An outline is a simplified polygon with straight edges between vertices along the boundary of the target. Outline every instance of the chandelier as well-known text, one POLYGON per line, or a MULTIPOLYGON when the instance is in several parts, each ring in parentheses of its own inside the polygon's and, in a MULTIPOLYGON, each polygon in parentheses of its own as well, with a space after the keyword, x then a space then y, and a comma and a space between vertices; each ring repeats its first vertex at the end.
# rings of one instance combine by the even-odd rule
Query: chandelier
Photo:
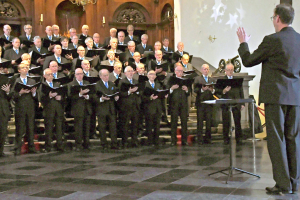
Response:
POLYGON ((85 11, 85 6, 90 3, 91 4, 96 4, 97 2, 97 0, 70 0, 70 3, 71 1, 74 5, 75 4, 79 6, 83 6, 83 11, 85 11))

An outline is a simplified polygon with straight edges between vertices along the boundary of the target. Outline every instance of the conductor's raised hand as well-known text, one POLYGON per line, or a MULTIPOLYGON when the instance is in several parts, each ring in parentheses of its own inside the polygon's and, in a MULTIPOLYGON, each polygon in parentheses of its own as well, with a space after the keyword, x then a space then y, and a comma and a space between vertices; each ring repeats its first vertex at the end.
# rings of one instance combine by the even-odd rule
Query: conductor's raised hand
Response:
POLYGON ((251 35, 247 35, 246 32, 243 27, 239 27, 237 31, 237 35, 240 43, 244 43, 245 42, 247 43, 251 37, 251 35))

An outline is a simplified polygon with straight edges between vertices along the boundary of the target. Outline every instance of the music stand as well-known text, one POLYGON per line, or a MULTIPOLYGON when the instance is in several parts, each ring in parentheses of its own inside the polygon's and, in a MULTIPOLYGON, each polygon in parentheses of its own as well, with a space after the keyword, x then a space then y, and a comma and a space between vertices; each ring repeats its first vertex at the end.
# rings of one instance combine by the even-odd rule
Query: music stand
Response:
MULTIPOLYGON (((208 176, 218 173, 222 173, 226 175, 228 175, 226 182, 227 185, 230 176, 233 176, 233 170, 239 171, 239 172, 248 174, 260 178, 260 176, 256 174, 240 169, 233 166, 232 151, 232 128, 229 129, 230 143, 230 152, 229 150, 230 158, 230 166, 226 168, 209 174, 208 176), (223 171, 227 171, 228 169, 228 174, 223 171)), ((229 110, 231 114, 232 112, 232 107, 236 104, 248 103, 252 103, 253 107, 252 115, 253 121, 254 122, 254 100, 252 99, 221 99, 217 100, 212 100, 204 101, 201 103, 210 104, 225 104, 229 106, 229 110)), ((255 137, 254 130, 254 124, 253 122, 252 125, 253 137, 255 137)), ((231 123, 231 116, 230 118, 230 125, 231 123)))

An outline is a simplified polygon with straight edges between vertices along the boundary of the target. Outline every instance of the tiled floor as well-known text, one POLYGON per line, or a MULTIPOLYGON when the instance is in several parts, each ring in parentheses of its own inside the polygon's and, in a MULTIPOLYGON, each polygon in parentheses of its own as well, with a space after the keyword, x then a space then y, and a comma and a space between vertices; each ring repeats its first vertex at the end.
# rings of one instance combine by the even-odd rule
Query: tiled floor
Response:
POLYGON ((91 151, 86 153, 69 152, 61 154, 55 152, 46 154, 26 155, 15 157, 11 154, 6 158, 0 159, 0 199, 26 199, 47 199, 94 200, 98 199, 105 200, 130 200, 138 199, 145 200, 180 199, 189 200, 210 199, 214 200, 223 199, 233 200, 238 199, 246 200, 251 199, 300 199, 299 195, 295 194, 280 196, 273 196, 266 194, 265 187, 274 185, 272 174, 271 165, 266 146, 266 141, 258 141, 254 149, 253 142, 247 142, 242 146, 233 145, 233 166, 261 175, 261 179, 245 174, 240 174, 236 172, 227 184, 225 183, 227 176, 220 173, 210 176, 208 174, 229 166, 229 146, 224 146, 220 141, 210 145, 180 147, 182 146, 173 147, 166 145, 158 148, 146 147, 115 151, 103 151, 95 144, 91 151))

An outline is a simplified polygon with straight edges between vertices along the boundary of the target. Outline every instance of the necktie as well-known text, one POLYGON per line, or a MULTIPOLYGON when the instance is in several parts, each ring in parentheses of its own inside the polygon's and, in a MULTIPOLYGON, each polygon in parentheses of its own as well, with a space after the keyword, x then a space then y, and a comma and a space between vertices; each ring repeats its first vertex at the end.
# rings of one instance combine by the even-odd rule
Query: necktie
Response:
POLYGON ((187 66, 188 65, 184 64, 184 67, 187 68, 187 66))
POLYGON ((83 57, 79 59, 81 60, 85 59, 83 58, 83 57))
POLYGON ((105 82, 105 85, 108 90, 108 82, 105 82))
POLYGON ((133 40, 133 36, 130 36, 131 40, 133 40))
POLYGON ((80 83, 81 87, 83 84, 81 80, 80 83))
POLYGON ((157 61, 157 64, 160 65, 162 63, 159 61, 157 61))
POLYGON ((132 84, 132 79, 130 79, 130 84, 132 84))
POLYGON ((132 57, 134 54, 132 51, 131 53, 132 57))
POLYGON ((180 55, 183 56, 183 52, 180 52, 180 55))
POLYGON ((41 49, 39 48, 36 49, 40 52, 41 49))
POLYGON ((55 73, 53 73, 54 78, 56 79, 57 78, 57 74, 55 73))
POLYGON ((233 79, 232 75, 231 77, 230 75, 229 79, 233 79))
POLYGON ((205 81, 208 82, 208 78, 209 77, 205 76, 205 81))
POLYGON ((95 44, 97 48, 98 48, 98 44, 95 44))
POLYGON ((26 79, 25 77, 23 80, 24 85, 26 85, 27 84, 26 79))
POLYGON ((49 40, 52 40, 52 36, 48 36, 49 40))
POLYGON ((111 66, 113 66, 113 61, 109 61, 111 66))
POLYGON ((27 39, 30 40, 30 36, 27 36, 27 39))
POLYGON ((17 55, 19 52, 19 50, 17 49, 15 51, 17 55))
POLYGON ((73 44, 75 45, 73 45, 76 50, 77 46, 78 45, 73 44))
POLYGON ((61 63, 61 59, 62 58, 58 57, 57 58, 58 63, 61 63))
POLYGON ((88 73, 87 71, 86 76, 89 76, 89 72, 88 73))
POLYGON ((6 39, 9 40, 9 36, 6 36, 6 39))
POLYGON ((120 78, 119 77, 118 73, 117 75, 116 73, 116 79, 120 78))
POLYGON ((53 83, 51 82, 50 81, 49 85, 52 89, 53 87, 53 83))
POLYGON ((144 43, 143 46, 144 50, 146 47, 146 45, 144 43))
POLYGON ((168 51, 168 49, 169 48, 165 47, 165 50, 168 51))
POLYGON ((152 88, 154 88, 154 83, 151 84, 152 88))

